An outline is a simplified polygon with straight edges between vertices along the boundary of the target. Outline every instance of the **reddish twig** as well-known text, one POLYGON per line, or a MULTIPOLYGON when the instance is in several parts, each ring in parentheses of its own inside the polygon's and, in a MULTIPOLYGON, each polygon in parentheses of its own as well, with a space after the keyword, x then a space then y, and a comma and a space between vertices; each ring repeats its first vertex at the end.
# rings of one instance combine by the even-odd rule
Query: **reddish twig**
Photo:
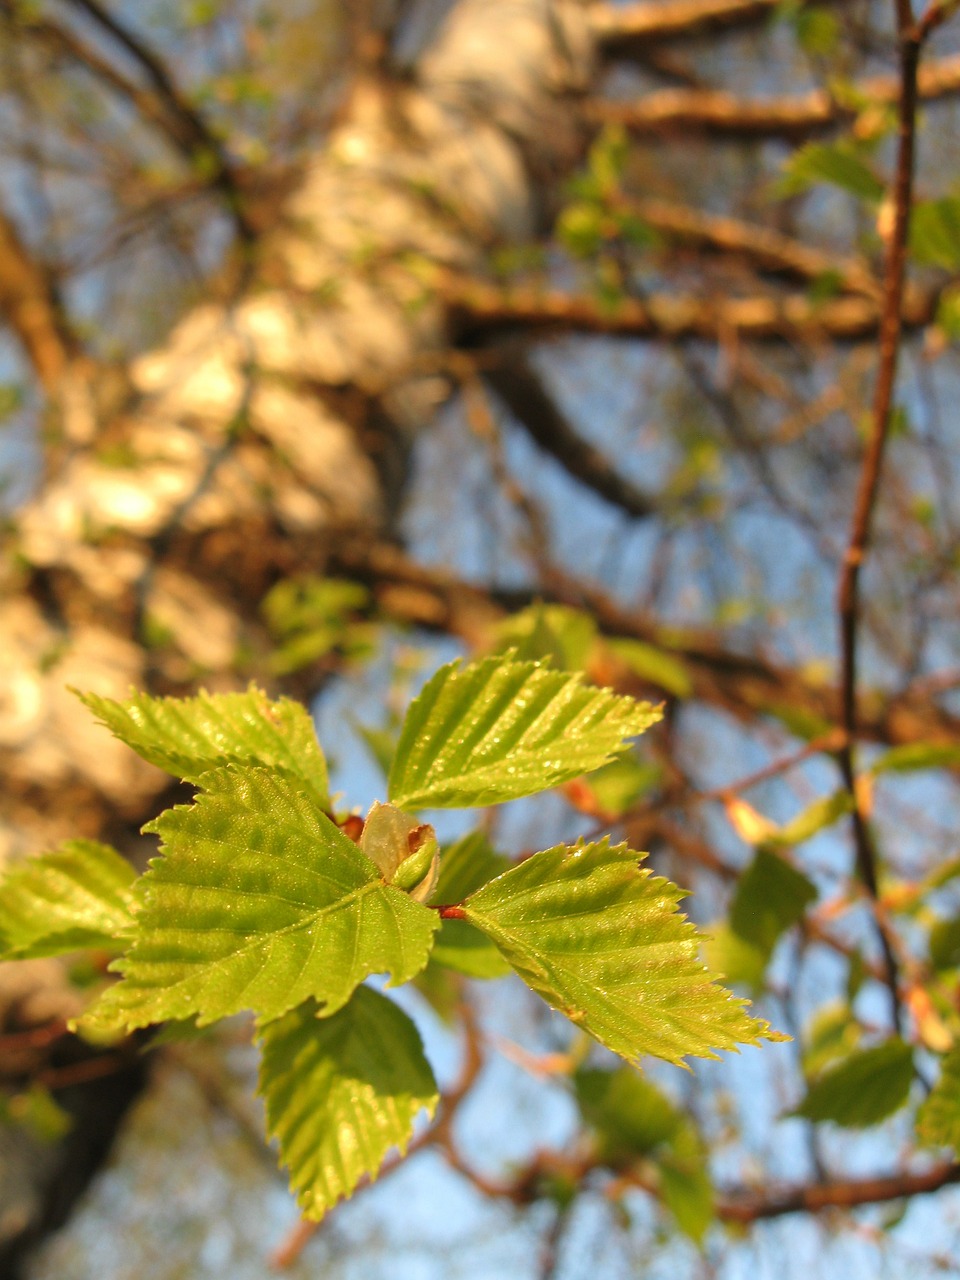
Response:
MULTIPOLYGON (((841 721, 845 739, 837 754, 841 773, 853 803, 852 822, 858 872, 876 908, 879 898, 876 854, 863 804, 857 793, 854 754, 858 730, 857 695, 859 629, 861 620, 860 575, 868 550, 889 431, 903 325, 902 314, 914 172, 918 66, 921 46, 919 29, 914 25, 909 0, 895 0, 900 52, 900 89, 898 101, 898 152, 892 193, 893 223, 887 246, 884 276, 884 296, 879 340, 880 360, 872 414, 872 431, 862 466, 850 536, 840 576, 838 598, 841 650, 841 721)), ((887 926, 874 911, 885 962, 894 1026, 900 1031, 902 1021, 897 954, 887 926)))

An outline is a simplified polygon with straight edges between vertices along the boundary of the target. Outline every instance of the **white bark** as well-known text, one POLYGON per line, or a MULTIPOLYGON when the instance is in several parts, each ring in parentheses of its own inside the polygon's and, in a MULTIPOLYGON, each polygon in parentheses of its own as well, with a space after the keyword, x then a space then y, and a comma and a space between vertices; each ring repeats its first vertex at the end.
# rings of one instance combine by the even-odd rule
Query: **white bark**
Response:
POLYGON ((310 167, 263 247, 263 270, 231 301, 208 301, 186 314, 163 346, 141 357, 130 371, 134 395, 122 431, 123 465, 99 445, 100 429, 83 396, 60 406, 71 454, 18 517, 17 547, 27 565, 68 584, 73 605, 67 625, 50 620, 15 578, 0 617, 0 750, 16 791, 80 783, 132 815, 160 783, 112 740, 64 690, 67 683, 117 696, 144 680, 145 657, 138 638, 117 627, 136 593, 147 591, 144 610, 173 633, 182 659, 169 676, 195 666, 227 679, 252 601, 240 603, 182 564, 156 568, 156 539, 198 537, 254 520, 280 538, 309 539, 382 525, 388 506, 375 467, 353 427, 317 394, 317 387, 352 388, 378 400, 407 441, 430 418, 447 391, 440 360, 447 344, 444 310, 430 291, 435 266, 475 267, 490 243, 529 237, 538 225, 541 186, 569 167, 580 146, 574 97, 590 77, 592 53, 585 11, 573 0, 461 0, 421 60, 411 85, 358 84, 339 127, 310 167))

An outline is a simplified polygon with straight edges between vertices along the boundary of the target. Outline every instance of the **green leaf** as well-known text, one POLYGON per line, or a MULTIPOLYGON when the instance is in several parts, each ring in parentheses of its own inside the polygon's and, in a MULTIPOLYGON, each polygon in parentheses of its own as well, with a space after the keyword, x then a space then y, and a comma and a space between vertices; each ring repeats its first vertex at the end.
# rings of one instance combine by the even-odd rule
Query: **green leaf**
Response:
POLYGON ((714 1195, 708 1167, 707 1155, 702 1138, 692 1124, 685 1120, 672 1141, 670 1149, 659 1156, 660 1194, 663 1202, 673 1215, 681 1231, 697 1244, 701 1244, 714 1218, 714 1195))
POLYGON ((430 901, 439 904, 458 904, 491 880, 509 870, 509 859, 495 852, 483 830, 466 835, 443 851, 438 882, 430 901))
POLYGON ((938 266, 951 271, 960 267, 960 200, 956 197, 944 197, 940 199, 916 202, 911 212, 910 235, 910 247, 915 260, 920 264, 938 266))
POLYGON ((744 939, 734 932, 726 919, 711 924, 705 937, 702 950, 708 966, 722 979, 732 985, 757 993, 762 987, 769 955, 754 944, 744 939))
POLYGON ((118 737, 147 761, 180 778, 197 783, 209 769, 228 764, 257 764, 285 770, 305 785, 317 805, 329 810, 330 804, 326 763, 318 744, 310 716, 302 705, 289 699, 272 700, 252 685, 245 693, 209 694, 205 692, 189 699, 155 698, 140 692, 124 703, 92 694, 79 695, 86 706, 118 737))
POLYGON ((648 1053, 678 1064, 685 1055, 712 1057, 716 1048, 728 1049, 763 1038, 777 1038, 764 1022, 748 1017, 741 1002, 717 984, 698 959, 700 940, 695 929, 676 909, 682 891, 639 866, 641 855, 623 845, 612 847, 606 842, 555 848, 532 856, 466 899, 465 916, 493 939, 517 973, 549 1003, 606 1046, 632 1062, 648 1053))
POLYGON ((267 769, 233 766, 204 774, 204 788, 193 805, 170 809, 147 828, 161 836, 164 856, 154 861, 135 889, 139 907, 132 949, 112 966, 125 976, 87 1013, 83 1026, 132 1028, 197 1015, 198 1026, 246 1009, 274 1018, 314 996, 331 1015, 346 1002, 359 983, 372 973, 389 972, 395 985, 409 980, 427 963, 438 916, 380 878, 374 865, 317 807, 292 779, 267 769))
POLYGON ((480 931, 465 920, 447 919, 443 921, 430 960, 472 978, 486 980, 504 977, 511 973, 511 968, 495 944, 480 931))
POLYGON ((764 844, 776 846, 791 846, 801 844, 828 827, 852 810, 853 802, 848 792, 839 791, 831 795, 815 801, 787 824, 774 831, 764 838, 764 844))
POLYGON ((807 906, 817 898, 817 890, 808 878, 776 854, 764 848, 760 848, 747 868, 740 876, 730 909, 730 926, 738 936, 754 946, 768 959, 779 937, 802 918, 807 906))
POLYGON ((894 748, 884 753, 873 765, 870 772, 874 774, 891 771, 907 771, 954 767, 960 764, 960 744, 939 742, 937 743, 913 743, 894 748))
POLYGON ((713 1195, 703 1143, 694 1126, 660 1089, 636 1071, 626 1067, 613 1070, 580 1069, 573 1078, 578 1102, 585 1121, 598 1133, 601 1158, 616 1168, 644 1156, 654 1160, 658 1169, 661 1198, 684 1233, 699 1243, 713 1218, 713 1195))
POLYGON ((536 665, 493 656, 462 669, 457 662, 441 667, 408 709, 390 776, 389 798, 401 808, 468 807, 500 803, 546 790, 601 766, 620 752, 626 739, 639 734, 662 717, 659 708, 583 684, 580 675, 562 673, 536 665))
POLYGON ((574 1082, 577 1101, 583 1118, 596 1132, 600 1140, 604 1159, 619 1162, 630 1156, 648 1155, 674 1136, 683 1120, 683 1116, 665 1094, 644 1076, 632 1068, 620 1067, 614 1070, 582 1068, 575 1073, 574 1082))
POLYGON ((650 681, 669 693, 681 698, 689 698, 693 692, 693 681, 684 663, 676 656, 662 649, 643 642, 627 638, 607 640, 608 647, 627 667, 642 679, 650 681))
POLYGON ((923 1143, 933 1146, 951 1147, 956 1152, 960 1152, 960 1045, 954 1047, 942 1061, 940 1078, 919 1109, 917 1117, 917 1135, 923 1143))
POLYGON ((804 1030, 802 1063, 804 1074, 808 1077, 815 1077, 838 1059, 845 1059, 858 1048, 862 1033, 847 1000, 829 1002, 814 1013, 804 1030))
POLYGON ((661 782, 663 774, 661 766, 653 761, 640 759, 633 752, 614 760, 588 775, 584 781, 589 791, 596 812, 603 815, 619 816, 636 804, 640 798, 661 782))
POLYGON ((931 927, 928 941, 930 960, 934 969, 939 972, 960 967, 960 916, 943 919, 937 919, 931 927))
POLYGON ((268 1134, 279 1141, 280 1161, 289 1168, 291 1187, 305 1216, 318 1222, 339 1200, 350 1195, 364 1176, 375 1178, 391 1148, 406 1149, 416 1117, 424 1109, 432 1115, 440 1098, 415 1025, 393 1002, 366 986, 358 988, 348 1004, 331 1017, 321 1018, 311 1000, 266 1025, 259 1034, 262 1052, 258 1092, 265 1098, 268 1134))
POLYGON ((824 1072, 809 1089, 804 1099, 792 1114, 814 1121, 831 1121, 846 1128, 864 1128, 877 1124, 897 1111, 906 1103, 913 1077, 913 1056, 911 1047, 900 1039, 894 1038, 883 1044, 854 1053, 837 1065, 824 1072))
MULTIPOLYGON (((510 865, 506 858, 496 853, 482 830, 467 835, 443 852, 439 879, 430 901, 439 904, 457 904, 490 880, 503 873, 510 865)), ((473 978, 492 979, 507 975, 511 971, 496 945, 474 926, 463 920, 445 919, 430 957, 437 963, 473 978)))
POLYGON ((65 843, 60 848, 14 865, 0 883, 0 935, 3 939, 2 958, 28 958, 61 954, 85 948, 115 949, 132 925, 130 902, 135 873, 129 863, 110 847, 93 841, 77 840, 65 843))
POLYGON ((597 624, 589 614, 565 606, 537 603, 506 619, 497 627, 495 652, 501 653, 512 650, 515 659, 525 661, 547 661, 560 670, 570 671, 583 670, 586 666, 597 637, 597 624))
POLYGON ((808 143, 792 154, 784 167, 784 173, 777 187, 779 196, 790 196, 798 194, 821 182, 834 185, 867 202, 874 203, 882 200, 885 190, 884 184, 862 157, 858 149, 847 140, 834 143, 808 143))

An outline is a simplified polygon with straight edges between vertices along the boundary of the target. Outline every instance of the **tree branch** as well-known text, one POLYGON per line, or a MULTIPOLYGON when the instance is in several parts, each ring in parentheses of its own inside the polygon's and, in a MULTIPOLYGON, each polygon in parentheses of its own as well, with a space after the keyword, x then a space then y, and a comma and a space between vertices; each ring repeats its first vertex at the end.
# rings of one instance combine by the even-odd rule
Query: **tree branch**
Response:
POLYGON ((636 46, 644 47, 660 41, 702 37, 716 31, 758 24, 770 20, 781 6, 781 0, 669 0, 665 2, 649 2, 624 5, 598 4, 588 12, 594 37, 603 52, 617 56, 628 53, 636 46))
POLYGON ((192 166, 202 172, 209 168, 211 185, 219 191, 230 211, 242 240, 252 241, 257 234, 244 209, 242 176, 227 155, 222 143, 177 87, 163 61, 123 24, 94 0, 65 0, 82 12, 123 48, 139 67, 153 88, 153 94, 147 94, 109 66, 106 61, 75 37, 50 23, 43 23, 49 39, 52 28, 64 48, 131 101, 154 123, 163 128, 167 135, 187 157, 192 166))
POLYGON ((763 270, 808 282, 829 275, 835 277, 841 289, 876 299, 880 294, 880 288, 866 261, 832 255, 767 227, 730 217, 715 215, 674 202, 652 198, 623 202, 623 207, 672 241, 722 253, 734 253, 748 259, 763 270))
POLYGON ((635 519, 647 518, 658 510, 655 500, 625 479, 603 454, 577 433, 546 390, 542 379, 524 353, 502 347, 497 350, 497 357, 484 372, 485 379, 528 434, 542 449, 556 459, 573 478, 635 519))
POLYGON ((0 312, 18 338, 41 384, 48 393, 54 390, 65 372, 78 353, 74 339, 67 326, 51 276, 30 254, 13 223, 0 210, 0 312))
MULTIPOLYGON (((539 599, 591 610, 604 634, 638 639, 671 653, 683 662, 692 684, 692 698, 722 709, 743 722, 755 723, 757 715, 786 716, 798 713, 827 727, 839 719, 839 690, 808 680, 801 672, 727 647, 712 631, 687 629, 680 633, 652 618, 620 607, 599 591, 573 584, 565 591, 507 589, 466 582, 440 570, 426 568, 409 559, 401 549, 387 542, 362 542, 356 538, 333 539, 326 572, 350 574, 370 587, 382 615, 411 625, 456 636, 473 648, 487 643, 492 625, 539 599)), ((960 719, 924 697, 908 693, 872 698, 861 714, 860 732, 875 742, 894 745, 923 741, 953 742, 960 738, 960 719)))
POLYGON ((850 1209, 863 1205, 876 1204, 935 1192, 946 1186, 960 1182, 960 1164, 944 1162, 922 1173, 900 1173, 884 1177, 857 1179, 803 1185, 761 1192, 742 1191, 721 1195, 716 1202, 716 1216, 727 1222, 745 1224, 799 1212, 818 1213, 831 1208, 850 1209))
MULTIPOLYGON (((761 295, 747 298, 705 297, 654 294, 644 300, 624 298, 612 305, 597 298, 533 286, 497 286, 486 280, 446 273, 440 286, 461 335, 471 339, 512 324, 542 332, 582 332, 627 335, 639 338, 673 340, 695 338, 716 341, 736 336, 753 341, 794 342, 854 342, 876 337, 881 319, 878 301, 865 297, 845 297, 819 302, 802 295, 790 296, 761 295)), ((903 317, 905 327, 916 328, 932 323, 937 311, 938 290, 909 290, 904 298, 903 317)))
MULTIPOLYGON (((688 133, 746 139, 779 137, 796 142, 854 120, 857 110, 833 98, 827 91, 818 89, 797 96, 750 100, 722 90, 667 89, 652 93, 633 103, 591 99, 584 108, 587 119, 598 125, 616 123, 639 135, 688 133)), ((960 94, 960 54, 938 60, 921 69, 917 81, 917 97, 923 101, 932 101, 960 94)), ((875 105, 895 105, 899 98, 899 78, 895 75, 864 79, 855 86, 855 99, 875 105)))
MULTIPOLYGON (((853 805, 851 816, 858 872, 875 906, 879 897, 877 858, 870 830, 857 790, 854 755, 858 732, 857 682, 860 617, 860 573, 867 554, 888 437, 902 331, 902 300, 904 291, 915 157, 915 133, 920 35, 913 22, 909 0, 896 0, 900 53, 900 90, 898 104, 898 154, 892 193, 894 215, 885 262, 883 311, 879 342, 880 360, 874 399, 872 429, 862 467, 848 546, 843 562, 838 589, 838 606, 841 654, 841 721, 846 737, 837 755, 843 779, 853 805)), ((899 1030, 902 1018, 899 993, 899 969, 893 942, 879 915, 875 913, 887 968, 894 1026, 899 1030)))

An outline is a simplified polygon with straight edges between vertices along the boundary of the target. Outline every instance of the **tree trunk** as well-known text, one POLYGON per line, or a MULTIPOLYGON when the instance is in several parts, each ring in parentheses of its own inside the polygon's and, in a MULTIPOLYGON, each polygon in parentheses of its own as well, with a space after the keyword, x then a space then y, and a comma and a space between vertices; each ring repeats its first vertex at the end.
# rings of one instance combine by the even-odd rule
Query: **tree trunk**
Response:
MULTIPOLYGON (((0 760, 6 780, 0 827, 0 857, 10 858, 70 836, 105 836, 128 849, 170 782, 95 724, 69 687, 122 697, 131 685, 165 692, 235 685, 238 652, 262 652, 266 642, 257 606, 272 582, 293 572, 323 571, 330 549, 389 530, 401 496, 410 444, 449 391, 447 315, 432 286, 435 271, 476 268, 490 244, 532 236, 543 214, 543 197, 581 152, 575 105, 590 71, 591 47, 581 8, 563 0, 461 0, 404 84, 372 71, 357 81, 339 124, 248 259, 234 265, 218 296, 186 313, 164 344, 117 372, 50 338, 65 359, 46 361, 48 447, 40 492, 16 516, 8 541, 0 630, 0 760)), ((56 1222, 104 1150, 141 1072, 124 1069, 111 1091, 99 1081, 70 1094, 75 1129, 64 1143, 47 1148, 16 1128, 8 1131, 0 1181, 0 1241, 9 1275, 22 1245, 56 1222), (68 1170, 81 1146, 88 1152, 82 1176, 68 1170)), ((22 966, 0 967, 0 1031, 10 1035, 52 1026, 70 1000, 58 965, 31 967, 30 1001, 24 1005, 22 966)), ((83 1053, 57 1037, 57 1053, 83 1053)))

